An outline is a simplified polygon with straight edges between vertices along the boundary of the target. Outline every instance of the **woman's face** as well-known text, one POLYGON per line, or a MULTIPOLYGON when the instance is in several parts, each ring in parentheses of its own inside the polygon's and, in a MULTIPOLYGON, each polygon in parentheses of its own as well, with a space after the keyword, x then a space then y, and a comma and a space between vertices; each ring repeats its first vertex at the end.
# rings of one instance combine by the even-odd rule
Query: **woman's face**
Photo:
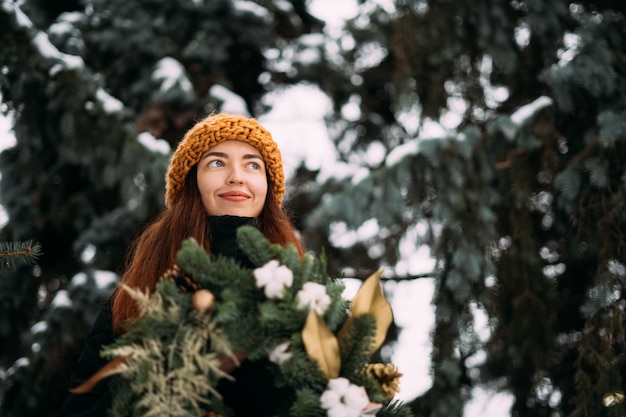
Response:
POLYGON ((268 189, 265 164, 258 150, 247 143, 235 140, 227 140, 209 149, 202 157, 198 163, 197 172, 197 183, 203 205, 207 214, 216 216, 223 215, 232 215, 244 217, 258 217, 263 209, 268 189))

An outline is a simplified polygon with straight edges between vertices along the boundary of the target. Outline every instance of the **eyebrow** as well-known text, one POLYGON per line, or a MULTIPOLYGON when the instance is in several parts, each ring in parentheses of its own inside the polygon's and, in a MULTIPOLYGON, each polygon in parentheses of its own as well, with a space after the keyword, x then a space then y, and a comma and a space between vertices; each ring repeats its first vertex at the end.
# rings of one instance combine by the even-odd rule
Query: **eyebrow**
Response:
MULTIPOLYGON (((209 156, 214 156, 226 159, 230 158, 228 154, 223 152, 207 152, 201 157, 201 161, 202 160, 209 156)), ((263 163, 263 160, 261 156, 256 154, 244 154, 242 159, 258 159, 262 161, 263 163)))

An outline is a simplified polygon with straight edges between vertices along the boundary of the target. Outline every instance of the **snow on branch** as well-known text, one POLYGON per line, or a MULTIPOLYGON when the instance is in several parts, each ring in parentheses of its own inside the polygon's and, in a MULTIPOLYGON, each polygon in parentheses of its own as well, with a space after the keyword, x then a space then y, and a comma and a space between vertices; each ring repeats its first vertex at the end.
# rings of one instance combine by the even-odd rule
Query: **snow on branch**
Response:
POLYGON ((545 96, 541 96, 529 104, 528 104, 521 107, 517 110, 511 115, 511 119, 516 125, 520 126, 522 125, 540 111, 545 108, 553 104, 552 98, 545 96))

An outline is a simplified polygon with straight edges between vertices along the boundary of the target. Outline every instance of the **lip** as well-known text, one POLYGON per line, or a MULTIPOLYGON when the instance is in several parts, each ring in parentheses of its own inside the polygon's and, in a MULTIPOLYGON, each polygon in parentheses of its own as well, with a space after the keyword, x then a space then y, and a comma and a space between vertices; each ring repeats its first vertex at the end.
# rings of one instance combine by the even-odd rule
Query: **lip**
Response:
POLYGON ((220 194, 219 193, 219 197, 230 201, 243 201, 249 199, 250 197, 249 195, 243 192, 237 191, 229 191, 231 192, 227 192, 220 194))

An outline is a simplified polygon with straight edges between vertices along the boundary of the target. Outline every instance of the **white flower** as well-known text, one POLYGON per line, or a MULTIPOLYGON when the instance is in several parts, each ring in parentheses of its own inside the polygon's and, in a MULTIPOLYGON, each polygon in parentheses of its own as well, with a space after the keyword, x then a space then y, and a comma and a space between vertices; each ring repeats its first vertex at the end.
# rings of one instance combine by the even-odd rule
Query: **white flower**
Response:
POLYGON ((304 284, 302 289, 298 292, 297 297, 298 304, 297 308, 301 310, 308 308, 314 309, 318 315, 322 316, 332 301, 326 291, 326 287, 318 283, 308 282, 304 284))
POLYGON ((291 351, 291 341, 286 341, 277 345, 270 351, 269 356, 269 360, 274 363, 281 365, 292 357, 293 353, 291 351))
POLYGON ((271 260, 262 267, 255 269, 253 273, 255 278, 257 287, 264 288, 264 292, 267 297, 271 299, 282 299, 284 296, 284 289, 290 287, 293 282, 293 275, 290 269, 283 265, 280 265, 277 260, 271 260))
POLYGON ((333 379, 328 382, 327 388, 320 398, 321 407, 327 411, 327 417, 360 417, 363 410, 369 403, 369 399, 363 387, 352 384, 348 379, 342 377, 333 379))

